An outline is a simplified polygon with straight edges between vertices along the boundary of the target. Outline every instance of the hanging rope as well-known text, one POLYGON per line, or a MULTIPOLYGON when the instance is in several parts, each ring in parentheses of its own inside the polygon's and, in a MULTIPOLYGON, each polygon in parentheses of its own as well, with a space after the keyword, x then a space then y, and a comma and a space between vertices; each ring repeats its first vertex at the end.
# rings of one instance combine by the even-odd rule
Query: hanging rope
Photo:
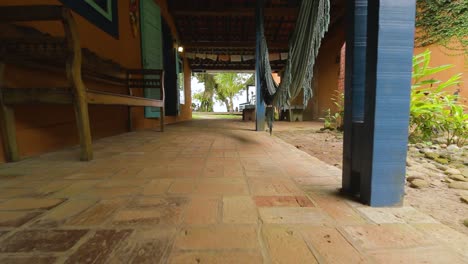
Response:
MULTIPOLYGON (((264 33, 264 23, 262 18, 260 25, 261 38, 260 51, 260 80, 263 97, 264 102, 268 105, 273 105, 279 107, 290 105, 290 100, 296 98, 303 89, 304 93, 303 100, 304 107, 307 106, 307 102, 312 98, 313 94, 312 89, 313 67, 323 38, 328 28, 330 20, 330 5, 329 0, 303 0, 300 5, 298 17, 294 31, 290 39, 289 44, 288 58, 286 62, 286 66, 279 85, 273 80, 267 44, 264 33)), ((272 126, 272 121, 270 125, 270 131, 272 126)))

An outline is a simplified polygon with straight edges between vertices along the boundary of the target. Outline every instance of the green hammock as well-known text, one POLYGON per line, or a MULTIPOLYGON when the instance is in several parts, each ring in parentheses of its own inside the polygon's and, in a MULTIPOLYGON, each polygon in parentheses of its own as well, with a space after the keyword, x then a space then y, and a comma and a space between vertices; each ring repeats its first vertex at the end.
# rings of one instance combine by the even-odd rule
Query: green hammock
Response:
MULTIPOLYGON (((264 33, 263 19, 260 19, 261 23, 259 23, 261 36, 259 70, 260 70, 260 81, 263 99, 266 104, 279 107, 290 105, 290 100, 295 98, 304 90, 303 103, 305 107, 313 95, 312 88, 313 67, 320 47, 321 41, 328 29, 330 18, 330 5, 329 0, 303 0, 301 3, 295 29, 289 41, 289 48, 286 66, 279 85, 273 80, 271 67, 269 62, 268 49, 264 33)), ((267 112, 267 116, 270 126, 271 133, 273 114, 267 112)), ((272 111, 271 107, 268 111, 272 111)))

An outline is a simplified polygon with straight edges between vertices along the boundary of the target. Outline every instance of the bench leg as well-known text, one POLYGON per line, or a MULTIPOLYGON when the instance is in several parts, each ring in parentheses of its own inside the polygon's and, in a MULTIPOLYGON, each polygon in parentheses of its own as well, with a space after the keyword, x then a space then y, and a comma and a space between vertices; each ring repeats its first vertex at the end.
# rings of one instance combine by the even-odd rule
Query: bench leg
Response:
MULTIPOLYGON (((10 162, 14 162, 20 160, 19 154, 17 146, 16 134, 14 113, 13 108, 4 104, 3 99, 3 95, 0 95, 0 119, 2 136, 5 155, 6 160, 10 162)), ((4 75, 5 65, 4 63, 0 63, 0 87, 4 85, 4 75)))
POLYGON ((82 102, 84 101, 78 99, 75 102, 74 106, 78 132, 80 141, 80 148, 81 146, 80 155, 80 160, 85 161, 89 161, 93 159, 92 144, 91 136, 89 119, 88 106, 87 102, 82 102))
POLYGON ((75 115, 78 132, 80 143, 80 161, 89 161, 93 159, 92 143, 89 118, 88 105, 86 95, 86 90, 84 85, 80 77, 76 72, 72 72, 72 87, 74 91, 74 105, 75 115))
POLYGON ((70 12, 64 12, 63 24, 68 48, 72 51, 67 61, 66 68, 67 78, 71 87, 74 97, 74 106, 77 126, 80 142, 81 151, 80 158, 83 161, 88 161, 93 159, 92 146, 89 118, 87 97, 85 85, 82 80, 81 70, 82 62, 81 46, 80 45, 77 26, 72 17, 70 12))
POLYGON ((132 113, 132 108, 130 105, 128 108, 128 116, 129 114, 128 121, 128 128, 129 132, 132 132, 133 130, 132 113))
POLYGON ((6 160, 10 162, 15 162, 20 160, 17 145, 16 134, 15 123, 14 112, 12 107, 2 104, 0 108, 1 122, 1 129, 3 138, 3 142, 6 160))
POLYGON ((160 131, 163 132, 164 132, 164 128, 165 126, 164 122, 165 118, 165 111, 164 107, 160 107, 160 131))

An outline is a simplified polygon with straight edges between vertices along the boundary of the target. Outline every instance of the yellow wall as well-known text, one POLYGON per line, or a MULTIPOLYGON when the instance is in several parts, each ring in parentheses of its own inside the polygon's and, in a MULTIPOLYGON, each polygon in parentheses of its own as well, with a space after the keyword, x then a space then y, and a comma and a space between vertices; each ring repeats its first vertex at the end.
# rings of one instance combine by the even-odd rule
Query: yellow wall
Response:
MULTIPOLYGON (((78 138, 73 109, 71 105, 62 106, 56 105, 30 105, 28 106, 15 106, 17 138, 20 155, 26 157, 78 144, 78 138)), ((129 0, 119 0, 119 39, 114 38, 75 13, 73 15, 77 23, 82 47, 89 49, 103 58, 110 59, 125 67, 132 68, 141 68, 140 36, 133 37, 129 17, 129 0)), ((89 105, 92 139, 120 134, 128 131, 128 108, 124 106, 113 106, 89 105)), ((66 82, 64 74, 53 74, 49 72, 41 72, 37 70, 27 70, 7 65, 5 73, 6 84, 10 87, 65 86, 66 82)), ((132 118, 134 129, 158 128, 158 120, 144 118, 144 112, 142 107, 133 107, 132 118)), ((36 22, 28 24, 52 35, 64 35, 60 22, 36 22)), ((126 89, 85 80, 85 85, 90 89, 105 90, 114 92, 127 93, 126 89)), ((21 1, 5 0, 0 5, 61 4, 56 0, 25 0, 21 1)), ((167 123, 191 119, 191 107, 182 107, 181 117, 167 117, 167 123)), ((162 15, 170 26, 175 26, 172 18, 167 14, 162 15)), ((185 83, 186 95, 190 95, 190 82, 185 83)), ((4 161, 3 147, 0 153, 0 161, 4 161)), ((184 70, 190 77, 190 70, 188 66, 184 70)))

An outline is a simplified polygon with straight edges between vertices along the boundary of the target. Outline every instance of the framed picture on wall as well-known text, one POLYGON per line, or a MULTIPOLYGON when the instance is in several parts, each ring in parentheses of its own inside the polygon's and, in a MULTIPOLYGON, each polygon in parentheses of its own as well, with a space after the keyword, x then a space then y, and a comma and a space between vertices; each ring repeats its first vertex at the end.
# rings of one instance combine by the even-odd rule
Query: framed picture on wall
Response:
POLYGON ((64 5, 70 8, 77 13, 85 18, 100 29, 116 38, 119 38, 118 8, 118 0, 60 0, 64 5))

